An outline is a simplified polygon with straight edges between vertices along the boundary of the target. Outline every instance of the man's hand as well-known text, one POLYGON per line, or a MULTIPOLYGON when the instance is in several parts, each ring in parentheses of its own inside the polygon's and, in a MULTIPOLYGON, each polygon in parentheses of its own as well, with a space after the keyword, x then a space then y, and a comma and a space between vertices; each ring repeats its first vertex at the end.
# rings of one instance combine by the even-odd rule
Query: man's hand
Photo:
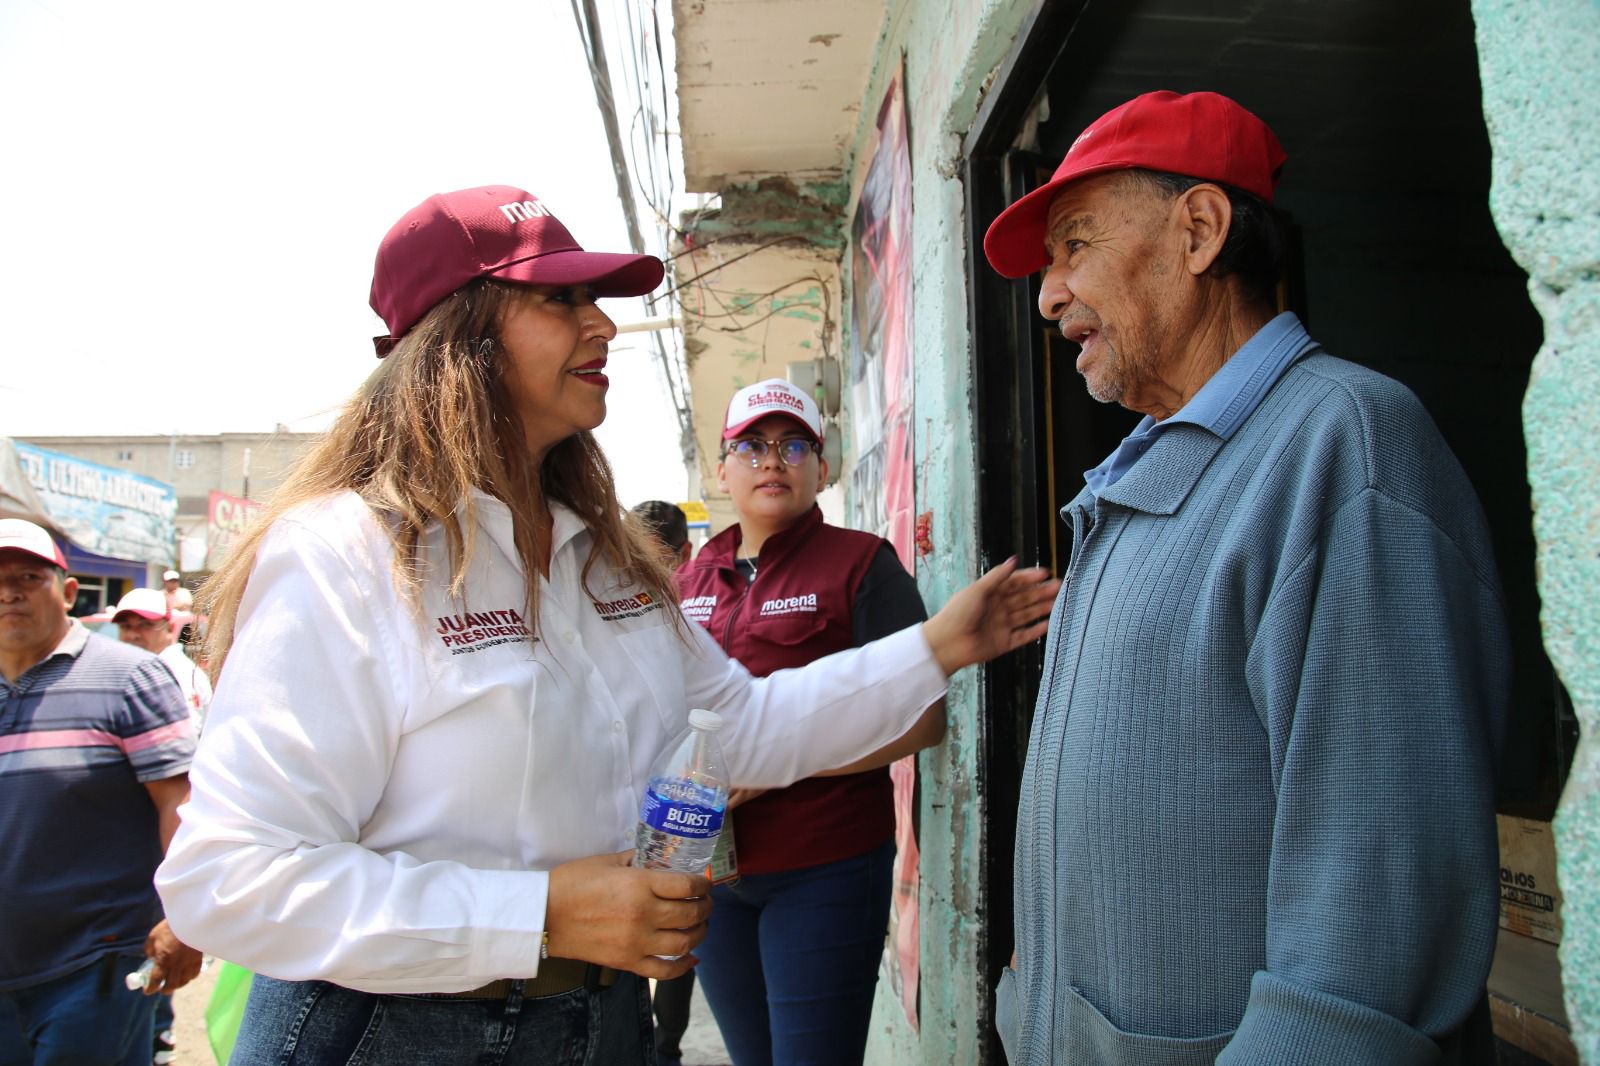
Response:
POLYGON ((144 945, 144 954, 155 961, 143 994, 171 993, 192 981, 201 971, 202 953, 182 943, 171 931, 164 918, 148 935, 144 945))
POLYGON ((975 582, 956 593, 937 614, 924 623, 924 634, 940 666, 950 675, 967 665, 988 661, 1046 634, 1051 604, 1062 582, 1051 578, 1047 568, 1017 569, 1014 557, 988 571, 975 582))
POLYGON ((665 871, 631 868, 631 851, 571 861, 550 871, 546 917, 549 955, 605 965, 659 980, 677 977, 699 961, 689 953, 706 935, 706 922, 711 910, 710 883, 706 878, 665 871), (681 956, 671 962, 655 956, 681 956))

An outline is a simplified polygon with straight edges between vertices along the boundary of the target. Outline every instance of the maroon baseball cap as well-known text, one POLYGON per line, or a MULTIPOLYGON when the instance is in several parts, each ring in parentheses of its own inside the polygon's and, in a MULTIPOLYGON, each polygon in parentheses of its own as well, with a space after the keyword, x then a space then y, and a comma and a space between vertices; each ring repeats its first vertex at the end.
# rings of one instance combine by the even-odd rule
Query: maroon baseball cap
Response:
POLYGON ((1182 95, 1167 90, 1144 94, 1102 115, 1078 136, 1049 182, 1013 203, 994 220, 984 237, 984 251, 992 267, 1005 278, 1019 278, 1038 271, 1049 265, 1043 242, 1049 208, 1057 193, 1071 181, 1108 171, 1135 168, 1173 173, 1233 186, 1271 203, 1286 155, 1269 126, 1230 98, 1209 91, 1182 95))
POLYGON ((586 284, 600 297, 644 295, 658 286, 665 272, 661 260, 645 254, 585 252, 545 204, 530 192, 507 186, 487 186, 431 196, 396 222, 382 241, 376 259, 369 303, 391 331, 375 341, 380 358, 439 301, 475 278, 489 276, 523 284, 566 285, 586 284))

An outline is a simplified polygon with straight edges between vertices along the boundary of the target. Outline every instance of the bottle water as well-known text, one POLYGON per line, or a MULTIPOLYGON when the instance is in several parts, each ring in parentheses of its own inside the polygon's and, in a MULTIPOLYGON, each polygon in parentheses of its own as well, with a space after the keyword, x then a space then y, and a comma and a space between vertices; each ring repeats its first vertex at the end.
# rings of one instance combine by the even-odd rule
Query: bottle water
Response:
POLYGON ((722 725, 721 716, 706 709, 693 709, 689 715, 689 730, 676 739, 653 765, 641 807, 634 865, 646 869, 664 869, 705 876, 722 826, 728 798, 728 778, 725 762, 715 735, 722 725))
POLYGON ((140 991, 147 987, 151 978, 155 961, 153 958, 146 958, 137 970, 126 975, 124 979, 125 987, 130 991, 140 991))

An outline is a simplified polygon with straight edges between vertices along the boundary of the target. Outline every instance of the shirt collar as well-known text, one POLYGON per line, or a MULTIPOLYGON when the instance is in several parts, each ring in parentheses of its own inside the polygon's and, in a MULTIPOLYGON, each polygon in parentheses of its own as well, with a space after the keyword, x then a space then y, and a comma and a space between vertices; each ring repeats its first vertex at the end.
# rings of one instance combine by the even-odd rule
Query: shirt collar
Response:
POLYGON ((64 655, 75 658, 80 654, 86 645, 90 636, 89 630, 76 618, 71 618, 68 630, 47 659, 56 655, 64 655))
MULTIPOLYGON (((514 540, 514 523, 509 507, 500 499, 478 489, 472 489, 471 494, 481 528, 488 534, 509 560, 521 565, 521 557, 514 540)), ((558 502, 546 499, 552 517, 551 560, 587 528, 570 508, 558 502)))
POLYGON ((1284 312, 1276 316, 1244 343, 1180 410, 1160 422, 1147 415, 1100 465, 1084 473, 1086 486, 1094 497, 1103 497, 1127 475, 1167 430, 1182 423, 1204 429, 1219 446, 1233 435, 1259 405, 1290 365, 1315 344, 1294 312, 1284 312))
MULTIPOLYGON (((1294 312, 1283 312, 1271 320, 1247 341, 1202 387, 1183 408, 1159 424, 1164 429, 1179 423, 1194 424, 1228 441, 1257 407, 1290 364, 1313 342, 1294 312)), ((1156 423, 1148 416, 1138 429, 1156 423)))
MULTIPOLYGON (((15 682, 11 683, 13 687, 24 685, 24 679, 57 656, 64 656, 75 658, 80 655, 86 645, 91 634, 87 628, 76 618, 69 618, 68 629, 51 652, 22 672, 15 682)), ((4 678, 0 678, 0 685, 8 684, 4 678)))

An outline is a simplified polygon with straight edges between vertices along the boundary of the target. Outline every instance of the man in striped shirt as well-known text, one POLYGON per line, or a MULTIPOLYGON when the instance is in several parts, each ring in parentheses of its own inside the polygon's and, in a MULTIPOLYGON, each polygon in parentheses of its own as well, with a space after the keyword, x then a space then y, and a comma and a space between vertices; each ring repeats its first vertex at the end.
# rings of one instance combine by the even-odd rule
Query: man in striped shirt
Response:
POLYGON ((151 655, 90 633, 67 613, 77 591, 59 548, 44 529, 28 521, 0 519, 0 841, 0 906, 6 933, 0 937, 0 1062, 69 1061, 110 1066, 144 1066, 150 1061, 153 1017, 150 1001, 125 983, 148 957, 153 964, 143 994, 175 990, 199 973, 200 955, 175 939, 162 918, 152 876, 176 827, 194 744, 187 706, 168 668, 151 655))

